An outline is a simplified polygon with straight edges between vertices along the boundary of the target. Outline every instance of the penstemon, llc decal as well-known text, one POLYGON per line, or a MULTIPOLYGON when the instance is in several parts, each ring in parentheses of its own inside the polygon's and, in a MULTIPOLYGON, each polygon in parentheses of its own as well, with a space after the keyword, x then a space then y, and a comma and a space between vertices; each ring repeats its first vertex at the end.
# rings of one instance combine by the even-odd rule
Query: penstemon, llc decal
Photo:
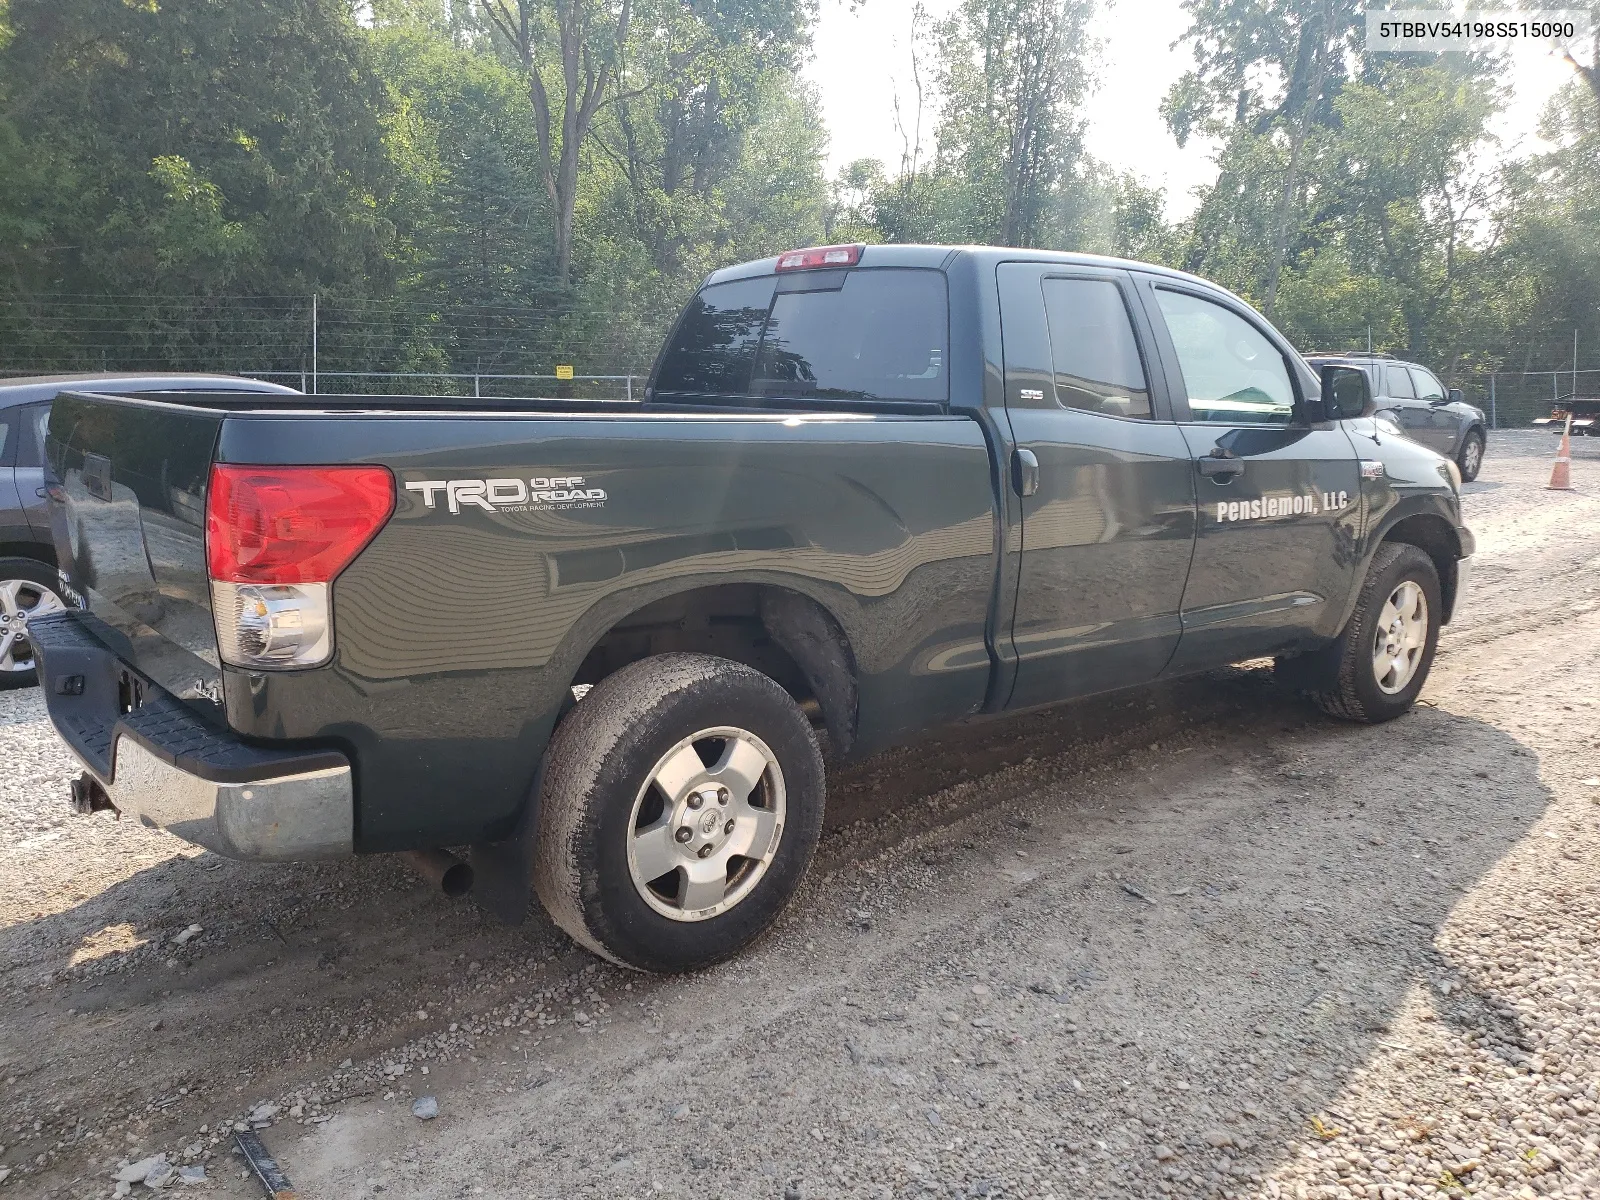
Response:
POLYGON ((1345 491, 1323 491, 1325 492, 1271 494, 1257 499, 1217 502, 1214 507, 1216 520, 1221 523, 1249 520, 1289 518, 1342 510, 1350 505, 1350 494, 1345 491))

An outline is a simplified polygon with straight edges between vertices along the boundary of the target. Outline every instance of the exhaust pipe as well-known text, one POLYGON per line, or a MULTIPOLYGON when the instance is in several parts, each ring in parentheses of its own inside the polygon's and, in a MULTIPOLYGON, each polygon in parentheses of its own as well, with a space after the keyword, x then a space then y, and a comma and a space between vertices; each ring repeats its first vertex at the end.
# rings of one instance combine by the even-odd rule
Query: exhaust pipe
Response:
POLYGON ((115 806, 99 781, 86 770, 79 778, 70 782, 70 793, 69 804, 73 812, 83 814, 106 810, 115 810, 115 806))
POLYGON ((470 893, 473 885, 473 870, 469 863, 442 849, 429 849, 407 852, 402 855, 423 878, 441 890, 447 897, 458 898, 470 893))

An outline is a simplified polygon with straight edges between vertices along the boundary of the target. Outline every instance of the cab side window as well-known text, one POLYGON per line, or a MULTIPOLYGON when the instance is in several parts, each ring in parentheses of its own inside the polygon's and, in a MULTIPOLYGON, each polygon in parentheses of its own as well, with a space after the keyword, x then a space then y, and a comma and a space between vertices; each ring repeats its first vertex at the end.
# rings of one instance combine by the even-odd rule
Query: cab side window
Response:
POLYGON ((1158 287, 1154 290, 1182 371, 1192 421, 1205 423, 1286 426, 1292 422, 1296 397, 1286 361, 1277 347, 1251 323, 1225 306, 1203 298, 1158 287))
POLYGON ((1386 394, 1393 398, 1416 398, 1416 393, 1412 384, 1410 374, 1405 367, 1397 366, 1388 366, 1387 371, 1387 385, 1386 394))
POLYGON ((1059 406, 1127 418, 1151 418, 1150 390, 1121 288, 1109 280, 1045 278, 1042 285, 1049 333, 1056 399, 1059 406))
POLYGON ((1425 400, 1438 400, 1444 398, 1445 392, 1442 386, 1431 373, 1423 369, 1412 367, 1409 372, 1415 385, 1417 398, 1425 400))

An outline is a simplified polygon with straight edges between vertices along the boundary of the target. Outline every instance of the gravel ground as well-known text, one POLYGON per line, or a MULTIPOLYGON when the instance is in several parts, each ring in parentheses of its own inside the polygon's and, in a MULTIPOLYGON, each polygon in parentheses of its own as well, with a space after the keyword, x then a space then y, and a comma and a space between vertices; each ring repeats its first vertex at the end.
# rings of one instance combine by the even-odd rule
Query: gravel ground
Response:
POLYGON ((1600 721, 1600 443, 1577 443, 1573 494, 1545 492, 1553 438, 1500 434, 1466 504, 1479 541, 1476 577, 1416 712, 1377 730, 1326 722, 1251 669, 1030 717, 963 727, 840 773, 817 867, 775 935, 736 962, 687 979, 648 979, 598 964, 538 917, 516 931, 434 895, 391 859, 287 868, 230 863, 128 822, 66 814, 68 763, 31 691, 0 697, 0 1079, 0 1196, 111 1197, 119 1174, 206 1174, 183 1194, 257 1196, 224 1142, 236 1122, 256 1125, 304 1196, 531 1197, 1592 1197, 1600 1195, 1600 721), (412 1115, 418 1097, 436 1098, 435 1119, 412 1115))

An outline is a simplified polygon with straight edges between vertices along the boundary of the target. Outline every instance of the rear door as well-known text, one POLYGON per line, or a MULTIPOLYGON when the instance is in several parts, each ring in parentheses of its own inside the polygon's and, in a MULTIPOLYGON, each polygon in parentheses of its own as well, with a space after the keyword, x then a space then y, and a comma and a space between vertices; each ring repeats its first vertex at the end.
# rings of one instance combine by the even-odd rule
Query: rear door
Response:
POLYGON ((15 481, 15 452, 22 409, 14 407, 0 410, 0 542, 25 542, 31 540, 31 529, 15 481))
POLYGON ((22 407, 18 433, 16 477, 17 489, 29 523, 36 540, 50 542, 52 538, 43 467, 43 448, 50 415, 50 404, 46 402, 22 407))
POLYGON ((1286 650, 1333 633, 1350 586, 1360 525, 1359 462, 1349 437, 1336 423, 1308 423, 1305 399, 1316 383, 1281 337, 1249 308, 1221 294, 1173 280, 1142 276, 1142 287, 1173 395, 1173 407, 1193 459, 1190 466, 1198 491, 1199 531, 1182 603, 1183 638, 1170 670, 1174 673, 1286 650))
POLYGON ((1145 320, 1126 272, 1012 263, 998 266, 1007 413, 1016 447, 1012 483, 1020 494, 1022 555, 1012 639, 1019 666, 1009 706, 1025 707, 1151 680, 1162 671, 1180 640, 1180 604, 1195 535, 1195 489, 1187 444, 1171 417, 1145 320))

